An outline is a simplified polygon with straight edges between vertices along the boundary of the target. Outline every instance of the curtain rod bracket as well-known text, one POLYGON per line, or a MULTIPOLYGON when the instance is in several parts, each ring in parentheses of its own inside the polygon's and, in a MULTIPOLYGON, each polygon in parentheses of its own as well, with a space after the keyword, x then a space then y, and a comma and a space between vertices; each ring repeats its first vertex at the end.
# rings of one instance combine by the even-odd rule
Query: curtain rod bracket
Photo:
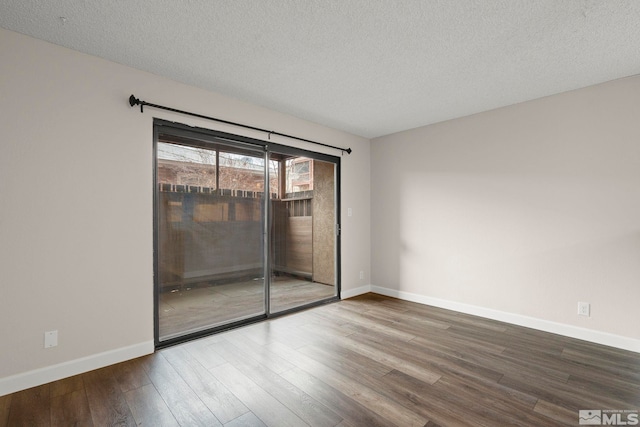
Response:
POLYGON ((129 98, 129 102, 130 106, 140 105, 140 112, 143 113, 143 106, 148 106, 173 112, 209 120, 253 130, 267 133, 268 139, 271 140, 271 135, 276 135, 288 138, 310 143, 334 149, 339 150, 343 153, 352 154, 352 148, 344 148, 318 142, 294 136, 256 127, 230 121, 219 119, 212 117, 164 106, 143 101, 137 98, 132 94, 129 98))

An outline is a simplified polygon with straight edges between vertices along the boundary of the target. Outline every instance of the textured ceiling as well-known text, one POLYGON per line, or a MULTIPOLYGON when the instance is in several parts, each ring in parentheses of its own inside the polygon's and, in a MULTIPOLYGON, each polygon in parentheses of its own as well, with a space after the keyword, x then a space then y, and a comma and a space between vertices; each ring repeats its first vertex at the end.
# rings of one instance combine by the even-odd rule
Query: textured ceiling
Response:
POLYGON ((80 51, 366 137, 379 136, 640 73, 640 0, 583 1, 573 0, 215 0, 0 0, 0 26, 80 51))

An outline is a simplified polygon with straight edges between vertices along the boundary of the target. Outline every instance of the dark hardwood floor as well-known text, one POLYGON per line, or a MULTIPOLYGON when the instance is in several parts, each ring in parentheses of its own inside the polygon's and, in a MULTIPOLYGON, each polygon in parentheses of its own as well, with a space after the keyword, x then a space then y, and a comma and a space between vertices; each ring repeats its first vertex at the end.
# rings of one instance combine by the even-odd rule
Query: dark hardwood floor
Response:
POLYGON ((579 410, 640 410, 640 355, 633 353, 467 315, 372 294, 367 295, 319 307, 158 351, 154 354, 9 395, 0 397, 0 426, 277 426, 507 426, 579 426, 579 410))

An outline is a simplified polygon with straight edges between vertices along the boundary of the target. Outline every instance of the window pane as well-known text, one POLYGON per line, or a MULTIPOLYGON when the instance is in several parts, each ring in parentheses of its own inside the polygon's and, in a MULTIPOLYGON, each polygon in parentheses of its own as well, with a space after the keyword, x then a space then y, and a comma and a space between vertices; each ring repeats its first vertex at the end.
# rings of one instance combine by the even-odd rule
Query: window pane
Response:
POLYGON ((270 306, 272 312, 282 311, 337 295, 336 276, 336 237, 335 233, 336 213, 335 164, 303 157, 281 156, 279 171, 282 175, 283 196, 279 197, 272 191, 271 198, 273 219, 271 235, 272 265, 270 288, 270 306))
POLYGON ((263 230, 264 170, 263 153, 248 150, 242 153, 225 151, 219 146, 212 149, 157 142, 158 204, 158 317, 160 342, 265 313, 263 230))

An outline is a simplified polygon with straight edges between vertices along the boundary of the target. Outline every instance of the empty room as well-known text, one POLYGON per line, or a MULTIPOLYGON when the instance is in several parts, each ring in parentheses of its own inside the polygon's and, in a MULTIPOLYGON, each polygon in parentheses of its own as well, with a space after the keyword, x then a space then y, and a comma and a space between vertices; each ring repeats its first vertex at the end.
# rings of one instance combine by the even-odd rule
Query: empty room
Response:
POLYGON ((29 426, 509 426, 640 425, 640 2, 580 0, 374 1, 355 0, 191 1, 2 0, 0 12, 0 427, 29 426))

